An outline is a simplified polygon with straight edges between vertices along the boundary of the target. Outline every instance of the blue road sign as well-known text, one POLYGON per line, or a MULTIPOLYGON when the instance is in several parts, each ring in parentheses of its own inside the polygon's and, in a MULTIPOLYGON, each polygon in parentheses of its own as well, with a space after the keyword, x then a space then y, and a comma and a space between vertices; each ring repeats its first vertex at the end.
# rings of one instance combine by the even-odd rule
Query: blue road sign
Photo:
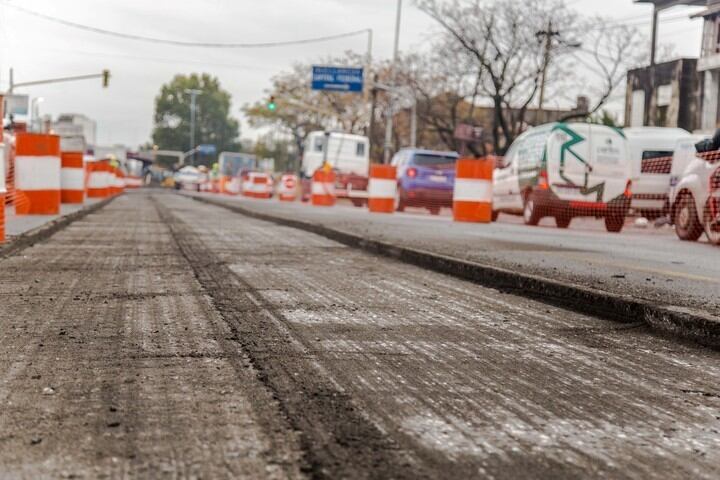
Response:
POLYGON ((214 155, 216 152, 216 146, 212 144, 202 144, 197 147, 198 154, 199 153, 202 155, 214 155))
POLYGON ((312 75, 312 90, 321 90, 343 92, 363 92, 363 68, 343 67, 317 66, 313 66, 312 75))

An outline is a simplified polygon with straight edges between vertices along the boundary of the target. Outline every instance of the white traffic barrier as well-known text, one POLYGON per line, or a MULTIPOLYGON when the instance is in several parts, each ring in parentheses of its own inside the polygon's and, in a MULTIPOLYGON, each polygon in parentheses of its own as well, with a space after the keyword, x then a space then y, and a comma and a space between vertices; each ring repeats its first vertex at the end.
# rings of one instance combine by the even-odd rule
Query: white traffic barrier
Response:
POLYGON ((297 192, 299 183, 298 176, 293 174, 285 174, 281 177, 278 189, 278 196, 280 201, 295 201, 297 197, 297 192))

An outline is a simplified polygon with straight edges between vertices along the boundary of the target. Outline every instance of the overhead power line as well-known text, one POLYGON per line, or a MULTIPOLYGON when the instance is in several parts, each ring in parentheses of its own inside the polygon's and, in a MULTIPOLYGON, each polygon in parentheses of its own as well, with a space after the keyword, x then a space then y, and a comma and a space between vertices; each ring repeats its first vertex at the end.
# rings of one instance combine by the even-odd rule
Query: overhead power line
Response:
POLYGON ((320 43, 345 38, 368 34, 369 29, 360 30, 327 36, 296 40, 274 42, 250 43, 194 42, 166 39, 137 35, 114 31, 82 24, 51 16, 10 3, 6 0, 0 0, 1 4, 23 13, 51 22, 80 30, 123 39, 159 44, 187 47, 238 49, 267 48, 273 48, 287 46, 320 43))

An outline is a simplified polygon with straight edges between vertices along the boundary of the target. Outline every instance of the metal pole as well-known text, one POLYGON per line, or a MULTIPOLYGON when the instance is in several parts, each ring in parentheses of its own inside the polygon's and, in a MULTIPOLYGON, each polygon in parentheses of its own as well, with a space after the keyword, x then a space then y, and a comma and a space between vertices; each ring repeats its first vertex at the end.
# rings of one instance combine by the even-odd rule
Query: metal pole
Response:
POLYGON ((397 9, 395 33, 394 50, 392 70, 392 85, 393 89, 388 93, 388 105, 386 123, 386 130, 384 150, 384 164, 389 164, 391 155, 393 127, 393 96, 397 81, 397 65, 399 58, 399 41, 401 21, 402 5, 402 0, 397 0, 397 9))
MULTIPOLYGON (((196 112, 196 97, 203 91, 196 89, 188 89, 184 91, 191 95, 190 124, 191 122, 190 133, 190 143, 189 150, 192 151, 196 148, 195 141, 195 134, 196 112)), ((193 151, 192 158, 192 165, 195 166, 195 154, 193 151)))
POLYGON ((540 124, 544 123, 544 106, 547 72, 550 60, 552 33, 552 22, 549 20, 547 30, 544 34, 545 36, 545 44, 543 64, 542 75, 539 97, 538 117, 536 123, 540 124))
POLYGON ((8 93, 13 93, 14 87, 14 69, 11 67, 9 71, 9 88, 8 93))
POLYGON ((373 87, 371 84, 372 74, 372 57, 373 35, 373 30, 368 28, 368 40, 366 61, 364 93, 364 106, 367 110, 368 114, 368 132, 371 119, 371 114, 369 106, 368 106, 370 94, 373 87))
POLYGON ((417 148, 417 103, 415 99, 414 100, 411 109, 410 134, 410 144, 411 148, 417 148))
POLYGON ((659 16, 659 12, 656 6, 653 9, 652 27, 652 31, 651 36, 652 36, 651 45, 651 63, 650 61, 651 66, 654 66, 656 61, 657 35, 657 31, 659 16))

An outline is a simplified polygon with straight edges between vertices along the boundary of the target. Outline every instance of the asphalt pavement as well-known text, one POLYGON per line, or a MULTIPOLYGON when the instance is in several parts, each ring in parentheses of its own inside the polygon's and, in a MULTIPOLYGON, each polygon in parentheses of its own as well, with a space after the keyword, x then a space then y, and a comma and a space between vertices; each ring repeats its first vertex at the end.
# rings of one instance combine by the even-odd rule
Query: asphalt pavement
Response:
POLYGON ((257 212, 310 222, 373 239, 521 272, 539 275, 663 304, 690 307, 720 317, 720 249, 704 241, 693 243, 679 241, 671 227, 635 227, 633 219, 628 219, 625 230, 619 234, 606 233, 602 220, 577 218, 568 230, 556 229, 550 218, 538 227, 526 227, 518 217, 502 215, 496 224, 473 224, 453 222, 448 210, 439 216, 432 216, 419 209, 409 213, 376 214, 341 203, 331 208, 313 207, 305 203, 292 203, 213 194, 195 194, 239 205, 257 212))
POLYGON ((353 249, 314 234, 250 218, 168 192, 145 190, 122 196, 44 240, 0 261, 0 326, 0 478, 508 478, 718 478, 720 472, 720 352, 654 335, 641 324, 619 324, 590 317, 353 249))

